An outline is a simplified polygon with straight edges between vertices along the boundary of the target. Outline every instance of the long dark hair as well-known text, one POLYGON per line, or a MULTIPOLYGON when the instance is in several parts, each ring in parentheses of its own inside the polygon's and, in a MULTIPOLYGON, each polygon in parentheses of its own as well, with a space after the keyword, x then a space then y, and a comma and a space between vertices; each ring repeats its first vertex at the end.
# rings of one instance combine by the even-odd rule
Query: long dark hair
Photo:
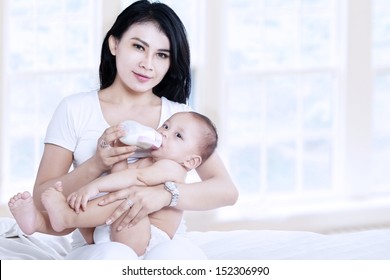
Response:
POLYGON ((177 102, 186 103, 190 95, 191 87, 190 54, 186 31, 184 25, 174 11, 168 6, 162 3, 151 3, 147 0, 140 0, 130 5, 119 15, 111 28, 107 33, 102 44, 101 59, 99 70, 100 82, 100 89, 104 89, 110 86, 114 82, 117 72, 115 58, 110 52, 108 40, 111 35, 119 40, 128 29, 131 26, 136 23, 154 22, 168 38, 170 43, 170 68, 161 82, 153 88, 153 93, 160 97, 164 96, 168 99, 177 102))

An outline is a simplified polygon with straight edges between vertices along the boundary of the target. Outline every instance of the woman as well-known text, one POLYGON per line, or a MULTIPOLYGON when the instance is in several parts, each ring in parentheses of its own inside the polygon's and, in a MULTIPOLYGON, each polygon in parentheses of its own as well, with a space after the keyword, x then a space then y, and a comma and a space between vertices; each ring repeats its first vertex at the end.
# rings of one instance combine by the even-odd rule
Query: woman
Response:
MULTIPOLYGON (((157 128, 175 112, 192 110, 186 104, 190 94, 191 85, 189 48, 184 26, 172 9, 161 3, 150 3, 146 0, 141 0, 131 5, 120 14, 104 39, 101 52, 100 77, 101 86, 99 91, 74 95, 64 99, 56 110, 47 131, 44 151, 37 176, 33 194, 35 204, 39 209, 43 209, 40 198, 43 191, 61 181, 66 196, 110 170, 113 164, 134 155, 135 147, 113 147, 113 143, 124 135, 117 124, 125 120, 134 120, 148 126, 157 128), (69 173, 72 163, 74 169, 69 173)), ((180 195, 176 207, 182 210, 206 210, 234 204, 239 195, 228 173, 218 155, 214 153, 197 171, 203 182, 191 184, 177 184, 177 191, 180 195)), ((108 222, 123 218, 118 230, 135 223, 150 213, 172 204, 172 194, 162 185, 151 188, 136 185, 111 194, 101 202, 101 206, 124 197, 133 202, 132 206, 125 202, 114 212, 108 222)), ((85 246, 74 251, 68 258, 90 259, 97 258, 130 258, 123 245, 112 243, 85 246)), ((195 249, 191 251, 190 245, 181 240, 179 245, 167 244, 171 253, 178 251, 180 255, 165 255, 159 252, 149 252, 155 258, 200 258, 195 249), (196 252, 192 255, 180 256, 182 251, 196 252), (174 250, 187 244, 189 249, 174 250)))

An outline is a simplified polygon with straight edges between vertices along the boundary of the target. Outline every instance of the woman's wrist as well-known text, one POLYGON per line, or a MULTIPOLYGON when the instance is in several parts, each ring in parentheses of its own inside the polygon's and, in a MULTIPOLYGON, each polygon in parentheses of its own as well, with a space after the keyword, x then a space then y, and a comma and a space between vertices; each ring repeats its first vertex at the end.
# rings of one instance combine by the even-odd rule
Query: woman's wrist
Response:
POLYGON ((99 177, 105 172, 108 170, 101 162, 96 155, 95 155, 85 162, 83 165, 85 164, 87 165, 86 167, 87 177, 93 180, 99 177))
POLYGON ((105 172, 106 172, 111 169, 109 168, 111 167, 107 167, 101 160, 97 154, 95 154, 91 159, 91 164, 90 169, 92 173, 94 173, 98 174, 98 177, 105 172))

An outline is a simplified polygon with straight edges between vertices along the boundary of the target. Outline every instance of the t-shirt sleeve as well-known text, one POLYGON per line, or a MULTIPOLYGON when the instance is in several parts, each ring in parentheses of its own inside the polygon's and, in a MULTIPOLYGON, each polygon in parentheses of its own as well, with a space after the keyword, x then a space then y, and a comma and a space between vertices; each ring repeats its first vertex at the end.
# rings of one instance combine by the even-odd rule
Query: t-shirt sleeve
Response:
POLYGON ((77 142, 77 138, 74 123, 74 112, 72 112, 72 107, 69 98, 64 98, 60 103, 56 109, 48 126, 44 142, 50 144, 52 144, 60 146, 74 152, 77 142))

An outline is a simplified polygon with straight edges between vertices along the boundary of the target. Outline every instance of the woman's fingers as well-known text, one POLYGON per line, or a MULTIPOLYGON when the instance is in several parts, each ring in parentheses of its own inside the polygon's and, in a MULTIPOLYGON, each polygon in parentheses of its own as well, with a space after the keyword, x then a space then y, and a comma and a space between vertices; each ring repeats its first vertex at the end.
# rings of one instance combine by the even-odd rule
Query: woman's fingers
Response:
POLYGON ((97 161, 98 166, 103 172, 108 170, 116 163, 129 157, 135 151, 136 147, 134 147, 119 145, 118 144, 120 138, 126 134, 122 131, 119 125, 115 125, 106 129, 97 142, 97 150, 95 158, 97 161))
POLYGON ((126 227, 130 227, 136 224, 134 220, 134 218, 138 215, 142 208, 142 206, 139 202, 138 204, 134 204, 124 217, 120 223, 116 230, 119 231, 126 227))
POLYGON ((119 231, 123 229, 123 228, 127 226, 128 227, 136 225, 141 219, 145 218, 148 214, 145 208, 140 204, 137 205, 139 206, 134 205, 128 212, 128 213, 123 219, 117 229, 119 231))
MULTIPOLYGON (((120 217, 122 216, 122 214, 129 210, 132 206, 132 205, 127 202, 127 199, 125 199, 114 212, 106 221, 106 224, 109 225, 113 223, 115 221, 120 217)), ((123 222, 122 220, 121 225, 123 222)))
POLYGON ((99 201, 99 203, 98 204, 102 206, 109 204, 115 201, 125 199, 129 196, 130 192, 130 188, 126 188, 118 191, 112 192, 107 194, 102 197, 103 199, 99 201))
POLYGON ((125 134, 124 130, 123 132, 119 125, 115 125, 117 126, 112 126, 106 129, 98 141, 98 144, 100 148, 105 149, 109 148, 114 147, 114 142, 125 135, 125 134))
POLYGON ((137 148, 134 146, 122 146, 120 147, 113 147, 102 149, 101 146, 98 150, 99 157, 102 162, 106 168, 104 169, 108 169, 112 167, 112 165, 118 162, 126 159, 132 155, 137 148))
POLYGON ((107 194, 99 203, 99 205, 105 205, 118 200, 124 200, 106 221, 106 224, 111 224, 118 219, 121 219, 119 225, 116 230, 120 231, 122 229, 129 226, 134 225, 149 214, 159 210, 164 206, 165 200, 159 198, 164 198, 160 194, 166 192, 163 186, 159 187, 148 187, 134 186, 115 192, 107 194), (126 211, 127 213, 123 215, 126 211))

